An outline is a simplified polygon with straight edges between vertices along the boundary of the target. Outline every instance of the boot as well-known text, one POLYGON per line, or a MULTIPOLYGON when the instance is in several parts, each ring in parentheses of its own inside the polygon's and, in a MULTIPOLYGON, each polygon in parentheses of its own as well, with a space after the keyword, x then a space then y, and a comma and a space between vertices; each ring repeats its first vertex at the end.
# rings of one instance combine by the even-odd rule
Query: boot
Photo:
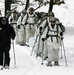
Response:
POLYGON ((0 66, 0 70, 3 70, 3 66, 1 64, 0 66))
POLYGON ((51 62, 49 62, 45 65, 49 66, 52 66, 51 62))
POLYGON ((9 69, 9 66, 6 64, 4 68, 7 69, 9 69))
POLYGON ((58 61, 55 61, 54 64, 55 66, 59 66, 59 65, 58 61))

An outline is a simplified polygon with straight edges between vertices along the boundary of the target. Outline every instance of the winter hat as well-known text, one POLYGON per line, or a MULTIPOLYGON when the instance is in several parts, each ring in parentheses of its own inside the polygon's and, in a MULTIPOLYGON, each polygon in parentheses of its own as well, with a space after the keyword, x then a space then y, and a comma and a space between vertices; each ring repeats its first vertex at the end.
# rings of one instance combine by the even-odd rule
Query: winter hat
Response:
POLYGON ((48 15, 49 16, 53 16, 54 18, 54 13, 53 12, 49 12, 48 15))
POLYGON ((31 12, 32 11, 33 13, 34 9, 33 7, 29 7, 29 11, 31 12))
POLYGON ((4 25, 8 23, 8 18, 4 17, 1 17, 0 20, 1 24, 4 25))
POLYGON ((56 22, 56 21, 55 17, 51 17, 50 20, 50 22, 56 22))

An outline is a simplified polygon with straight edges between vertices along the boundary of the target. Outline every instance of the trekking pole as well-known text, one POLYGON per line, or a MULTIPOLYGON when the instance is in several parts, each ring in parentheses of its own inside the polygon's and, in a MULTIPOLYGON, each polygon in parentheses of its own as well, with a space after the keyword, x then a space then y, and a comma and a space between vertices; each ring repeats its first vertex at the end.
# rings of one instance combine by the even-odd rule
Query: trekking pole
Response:
POLYGON ((64 54, 66 66, 67 66, 67 61, 65 49, 63 39, 62 42, 64 54))
POLYGON ((45 64, 43 62, 43 56, 44 46, 44 42, 43 40, 42 52, 42 60, 41 65, 45 64))
POLYGON ((13 45, 13 49, 14 61, 14 66, 16 69, 16 59, 15 54, 14 43, 14 39, 12 45, 13 45))
POLYGON ((40 41, 42 32, 42 27, 40 27, 39 30, 40 30, 39 33, 40 33, 38 43, 38 47, 37 49, 36 60, 38 55, 40 45, 40 41))
POLYGON ((32 55, 35 45, 37 41, 38 35, 37 35, 35 40, 31 53, 30 57, 31 55, 32 57, 32 55))
POLYGON ((62 53, 62 41, 60 39, 61 51, 61 60, 63 58, 62 53))
POLYGON ((40 45, 40 41, 41 35, 39 35, 38 46, 36 56, 36 60, 38 55, 40 45))

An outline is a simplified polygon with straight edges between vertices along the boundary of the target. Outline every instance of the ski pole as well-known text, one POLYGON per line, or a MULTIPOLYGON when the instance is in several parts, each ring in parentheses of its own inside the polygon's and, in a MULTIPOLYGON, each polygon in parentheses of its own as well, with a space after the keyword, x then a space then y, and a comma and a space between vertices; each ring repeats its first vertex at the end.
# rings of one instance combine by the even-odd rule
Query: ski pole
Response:
POLYGON ((36 55, 36 59, 37 59, 39 50, 40 44, 41 34, 39 35, 38 46, 36 55))
POLYGON ((12 45, 13 43, 13 49, 14 61, 14 66, 16 69, 16 59, 15 54, 14 43, 14 39, 12 45))
POLYGON ((41 65, 43 65, 43 56, 44 46, 44 42, 43 40, 42 52, 42 60, 41 65))
POLYGON ((38 46, 37 50, 36 59, 37 59, 38 54, 40 45, 40 41, 42 33, 42 27, 40 27, 39 29, 40 31, 39 32, 40 36, 39 34, 38 46))
POLYGON ((65 49, 63 40, 62 39, 63 48, 65 60, 66 65, 67 67, 67 61, 65 49))
POLYGON ((35 41, 31 52, 31 57, 36 43, 37 41, 38 36, 37 34, 35 41))
POLYGON ((61 60, 63 58, 62 53, 62 40, 60 40, 61 50, 61 60))

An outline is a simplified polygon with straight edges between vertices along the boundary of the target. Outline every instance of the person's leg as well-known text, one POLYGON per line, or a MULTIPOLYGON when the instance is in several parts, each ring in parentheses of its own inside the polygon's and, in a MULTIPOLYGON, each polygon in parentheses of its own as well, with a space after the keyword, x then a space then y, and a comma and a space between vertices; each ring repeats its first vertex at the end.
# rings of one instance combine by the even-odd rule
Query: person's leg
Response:
POLYGON ((46 65, 48 66, 52 66, 53 56, 53 48, 51 46, 47 45, 48 53, 47 63, 48 62, 46 65))
POLYGON ((3 66, 3 47, 4 46, 0 45, 0 66, 3 66))
POLYGON ((59 61, 58 63, 59 57, 59 49, 54 49, 54 64, 55 66, 59 66, 59 61))
POLYGON ((26 42, 29 43, 30 31, 29 27, 26 27, 26 42))
POLYGON ((5 55, 5 64, 6 66, 10 66, 10 53, 9 55, 10 47, 11 47, 10 44, 6 44, 4 47, 5 55))
POLYGON ((44 54, 43 58, 45 61, 48 57, 48 52, 47 45, 47 41, 44 41, 44 47, 43 56, 44 54))
POLYGON ((3 64, 3 53, 0 48, 0 66, 4 65, 3 64))

